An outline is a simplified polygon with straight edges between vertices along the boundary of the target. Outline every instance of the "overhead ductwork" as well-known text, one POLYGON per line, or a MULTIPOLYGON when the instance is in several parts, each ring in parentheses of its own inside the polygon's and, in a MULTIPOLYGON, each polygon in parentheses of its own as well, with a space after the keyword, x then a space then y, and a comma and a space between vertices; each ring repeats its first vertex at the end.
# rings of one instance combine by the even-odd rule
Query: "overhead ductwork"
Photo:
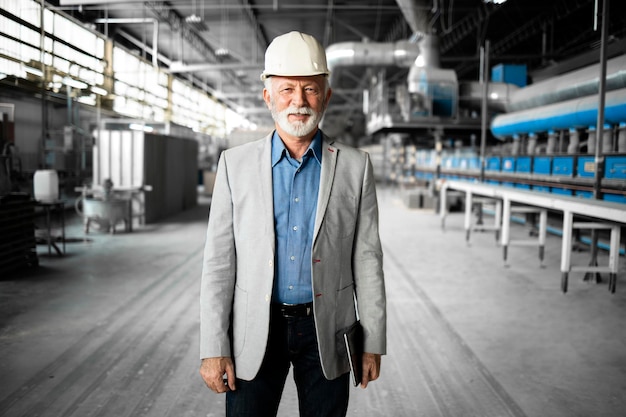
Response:
MULTIPOLYGON (((488 103, 488 107, 498 112, 506 112, 512 96, 515 92, 519 90, 518 86, 510 83, 490 82, 488 85, 487 97, 488 103)), ((481 108, 484 91, 483 83, 476 81, 471 82, 465 82, 460 84, 460 102, 470 108, 477 109, 481 108)))
MULTIPOLYGON (((595 94, 593 95, 506 114, 499 115, 493 119, 491 126, 492 133, 499 138, 511 137, 517 134, 547 132, 551 130, 562 130, 572 128, 584 128, 597 124, 599 96, 595 94)), ((614 125, 618 125, 626 120, 626 88, 609 92, 605 95, 605 123, 614 125)))
MULTIPOLYGON (((569 100, 594 94, 598 94, 600 68, 597 64, 533 84, 517 91, 512 94, 506 110, 510 111, 517 111, 569 100)), ((607 60, 606 77, 606 91, 626 88, 626 55, 607 60)))
POLYGON ((440 69, 439 64, 439 51, 438 38, 433 35, 426 35, 419 42, 421 53, 409 70, 408 81, 408 91, 411 98, 411 116, 435 116, 452 117, 456 115, 458 107, 458 81, 454 70, 440 69))
MULTIPOLYGON (((534 132, 547 132, 553 130, 565 130, 571 128, 585 128, 596 125, 599 99, 598 97, 600 68, 598 63, 563 75, 542 81, 510 93, 510 102, 505 106, 508 113, 497 116, 492 120, 492 133, 499 138, 534 132)), ((617 125, 626 120, 626 55, 607 60, 605 110, 605 123, 617 125)))
MULTIPOLYGON (((407 68, 414 64, 420 53, 420 48, 416 42, 399 41, 389 43, 367 42, 346 42, 334 44, 327 47, 326 51, 328 66, 331 71, 330 80, 331 86, 336 78, 336 68, 347 66, 394 66, 402 68, 407 68)), ((421 36, 428 32, 428 14, 423 10, 428 10, 430 6, 423 0, 397 0, 398 5, 413 32, 421 36)), ((439 63, 437 54, 437 68, 439 63)))
POLYGON ((431 9, 430 1, 422 0, 396 0, 398 6, 401 10, 405 19, 414 33, 423 34, 429 33, 430 31, 428 26, 430 17, 426 11, 431 9))
POLYGON ((400 41, 391 43, 363 42, 344 42, 331 45, 326 49, 327 63, 331 72, 330 77, 330 84, 333 85, 333 81, 336 77, 336 70, 338 67, 351 66, 395 66, 408 68, 413 64, 419 55, 420 51, 419 47, 416 43, 412 43, 408 41, 400 41))

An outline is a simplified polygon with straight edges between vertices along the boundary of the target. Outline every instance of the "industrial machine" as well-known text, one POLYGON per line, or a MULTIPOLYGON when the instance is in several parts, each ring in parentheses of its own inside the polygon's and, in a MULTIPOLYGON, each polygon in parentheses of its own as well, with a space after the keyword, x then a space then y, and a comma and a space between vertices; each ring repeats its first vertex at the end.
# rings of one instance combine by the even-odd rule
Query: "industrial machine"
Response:
MULTIPOLYGON (((409 68, 407 78, 387 77, 383 68, 372 79, 364 101, 368 134, 380 139, 391 167, 386 167, 387 179, 397 182, 428 185, 435 179, 444 178, 479 181, 541 192, 557 193, 586 198, 595 197, 626 204, 626 54, 607 61, 604 124, 602 136, 596 135, 599 98, 599 63, 528 85, 526 70, 523 65, 499 64, 491 68, 491 79, 486 87, 481 82, 458 82, 453 72, 439 68, 437 39, 434 35, 426 35, 412 46, 399 43, 382 48, 379 56, 408 57, 405 61, 383 60, 387 66, 404 66, 409 68), (488 128, 483 162, 478 141, 482 134, 480 104, 485 100, 488 128), (597 169, 595 154, 599 147, 602 169, 597 169)), ((358 61, 359 54, 371 60, 377 49, 360 52, 367 45, 345 52, 346 45, 330 46, 330 65, 348 65, 358 61), (350 61, 331 58, 350 56, 350 61)))

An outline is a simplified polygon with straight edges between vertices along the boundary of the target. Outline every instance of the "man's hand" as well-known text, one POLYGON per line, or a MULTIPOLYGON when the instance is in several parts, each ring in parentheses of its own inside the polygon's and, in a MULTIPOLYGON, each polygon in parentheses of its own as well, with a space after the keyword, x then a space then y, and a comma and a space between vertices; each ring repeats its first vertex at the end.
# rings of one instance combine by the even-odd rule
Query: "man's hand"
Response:
POLYGON ((235 375, 234 366, 231 357, 215 357, 213 358, 206 358, 202 359, 200 370, 200 375, 208 387, 216 393, 222 393, 236 389, 235 384, 235 375), (227 376, 227 384, 225 383, 223 377, 225 373, 227 376))
POLYGON ((365 353, 363 354, 362 359, 363 370, 362 377, 361 386, 364 390, 370 381, 374 381, 380 376, 381 355, 379 354, 365 353))

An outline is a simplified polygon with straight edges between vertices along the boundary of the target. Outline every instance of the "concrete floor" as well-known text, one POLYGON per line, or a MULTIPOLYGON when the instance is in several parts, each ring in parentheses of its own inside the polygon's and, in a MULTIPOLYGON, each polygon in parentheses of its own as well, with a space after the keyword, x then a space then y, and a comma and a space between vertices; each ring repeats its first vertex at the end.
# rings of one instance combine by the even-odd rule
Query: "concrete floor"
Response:
MULTIPOLYGON (((371 416, 600 417, 626 416, 626 287, 623 256, 616 294, 609 294, 606 284, 583 282, 581 274, 571 274, 568 294, 560 293, 560 238, 549 235, 543 265, 538 260, 536 247, 510 247, 507 266, 502 262, 502 249, 495 244, 493 233, 474 233, 466 244, 462 213, 451 213, 442 232, 439 219, 432 211, 406 208, 399 190, 379 189, 379 199, 389 312, 389 352, 383 359, 382 376, 367 389, 353 389, 349 415, 371 416)), ((65 257, 48 256, 46 246, 39 246, 40 269, 0 279, 0 416, 223 416, 224 398, 205 389, 198 373, 198 305, 201 256, 208 208, 205 198, 198 207, 156 224, 139 227, 132 232, 115 235, 93 232, 85 236, 77 219, 69 220, 67 253, 65 257)), ((278 415, 297 416, 294 386, 289 381, 278 415)), ((588 264, 588 252, 576 252, 573 258, 578 264, 588 264)), ((528 231, 517 225, 512 232, 521 236, 528 231)))

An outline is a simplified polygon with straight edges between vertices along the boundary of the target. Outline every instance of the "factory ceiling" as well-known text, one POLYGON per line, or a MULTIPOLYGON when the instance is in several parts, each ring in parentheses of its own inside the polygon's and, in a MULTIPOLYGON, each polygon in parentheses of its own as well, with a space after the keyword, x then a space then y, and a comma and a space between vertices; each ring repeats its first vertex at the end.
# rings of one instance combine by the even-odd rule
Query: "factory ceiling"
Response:
MULTIPOLYGON (((459 81, 479 80, 482 46, 489 40, 489 63, 526 64, 530 78, 545 78, 598 61, 600 52, 600 19, 594 31, 594 0, 509 0, 501 4, 486 0, 174 0, 169 1, 57 0, 48 2, 154 62, 153 56, 156 52, 158 65, 212 91, 220 99, 261 125, 271 125, 269 114, 262 101, 260 75, 263 65, 264 50, 274 37, 291 30, 308 32, 318 38, 326 47, 343 42, 369 42, 390 43, 402 40, 416 40, 415 32, 437 34, 439 38, 441 67, 455 70, 459 81)), ((363 92, 377 68, 363 65, 336 68, 332 85, 334 92, 324 124, 357 136, 361 133, 363 92)), ((618 1, 611 1, 608 52, 613 56, 625 53, 626 17, 618 8, 618 1)), ((386 68, 386 77, 399 79, 407 74, 407 68, 386 68)))

